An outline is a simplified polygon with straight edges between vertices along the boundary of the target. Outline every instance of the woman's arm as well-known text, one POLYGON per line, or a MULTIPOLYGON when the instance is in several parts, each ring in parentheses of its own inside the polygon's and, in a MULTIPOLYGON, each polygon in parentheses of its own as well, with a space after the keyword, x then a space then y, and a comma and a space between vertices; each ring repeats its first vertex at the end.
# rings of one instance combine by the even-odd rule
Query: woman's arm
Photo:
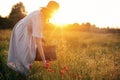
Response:
POLYGON ((38 52, 40 55, 42 59, 44 66, 46 66, 46 62, 44 53, 42 45, 42 38, 37 38, 36 36, 36 43, 38 48, 38 52))

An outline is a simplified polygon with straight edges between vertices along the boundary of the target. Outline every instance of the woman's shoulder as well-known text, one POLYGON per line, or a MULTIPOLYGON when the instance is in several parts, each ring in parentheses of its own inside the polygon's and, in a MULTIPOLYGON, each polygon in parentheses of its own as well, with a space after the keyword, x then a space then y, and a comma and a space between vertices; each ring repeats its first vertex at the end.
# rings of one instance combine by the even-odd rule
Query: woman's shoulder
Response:
POLYGON ((36 10, 32 12, 27 15, 26 18, 33 19, 38 18, 40 15, 40 10, 36 10))

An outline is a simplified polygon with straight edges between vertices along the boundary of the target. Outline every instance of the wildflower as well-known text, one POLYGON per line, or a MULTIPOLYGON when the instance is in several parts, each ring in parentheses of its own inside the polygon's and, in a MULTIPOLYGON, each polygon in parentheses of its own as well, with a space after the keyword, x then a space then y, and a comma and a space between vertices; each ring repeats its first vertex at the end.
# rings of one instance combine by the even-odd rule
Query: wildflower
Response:
POLYGON ((45 66, 45 67, 47 70, 50 66, 50 61, 47 60, 45 66))
POLYGON ((65 66, 62 68, 66 71, 68 71, 68 67, 66 66, 65 66))
POLYGON ((78 78, 81 79, 83 77, 80 75, 78 75, 78 78))
POLYGON ((65 70, 61 70, 60 72, 63 77, 65 74, 65 70))
POLYGON ((51 69, 47 69, 48 72, 53 72, 53 70, 51 69))
POLYGON ((73 73, 72 72, 72 76, 76 78, 77 76, 77 74, 73 73))

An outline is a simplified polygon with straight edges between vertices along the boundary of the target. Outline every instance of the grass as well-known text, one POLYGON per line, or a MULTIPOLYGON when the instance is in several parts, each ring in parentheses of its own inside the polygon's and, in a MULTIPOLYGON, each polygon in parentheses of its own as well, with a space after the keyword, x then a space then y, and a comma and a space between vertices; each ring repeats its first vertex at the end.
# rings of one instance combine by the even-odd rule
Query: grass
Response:
POLYGON ((0 80, 45 80, 120 80, 120 37, 120 33, 113 34, 109 33, 104 34, 100 33, 81 32, 69 31, 65 31, 61 29, 60 30, 48 31, 44 31, 45 39, 47 40, 47 44, 52 44, 57 45, 57 60, 52 62, 50 68, 52 71, 46 70, 48 69, 43 68, 42 62, 34 62, 34 64, 31 70, 31 72, 29 76, 27 77, 22 76, 24 75, 17 74, 6 66, 7 61, 7 57, 9 45, 10 36, 11 34, 11 30, 0 30, 0 80), (67 69, 66 71, 64 68, 65 66, 67 69))

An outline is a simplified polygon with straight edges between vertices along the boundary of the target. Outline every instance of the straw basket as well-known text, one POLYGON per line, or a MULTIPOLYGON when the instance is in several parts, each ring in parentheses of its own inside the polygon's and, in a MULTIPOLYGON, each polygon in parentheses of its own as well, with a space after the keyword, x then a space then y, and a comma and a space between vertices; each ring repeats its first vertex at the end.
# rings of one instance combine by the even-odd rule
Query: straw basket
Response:
MULTIPOLYGON (((52 45, 50 46, 46 45, 48 46, 43 46, 43 48, 46 61, 47 60, 53 61, 57 59, 56 52, 56 46, 52 45)), ((40 54, 38 52, 38 48, 36 51, 36 56, 35 61, 42 61, 40 54)))

